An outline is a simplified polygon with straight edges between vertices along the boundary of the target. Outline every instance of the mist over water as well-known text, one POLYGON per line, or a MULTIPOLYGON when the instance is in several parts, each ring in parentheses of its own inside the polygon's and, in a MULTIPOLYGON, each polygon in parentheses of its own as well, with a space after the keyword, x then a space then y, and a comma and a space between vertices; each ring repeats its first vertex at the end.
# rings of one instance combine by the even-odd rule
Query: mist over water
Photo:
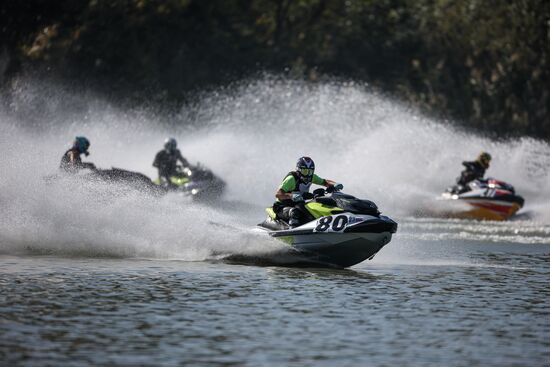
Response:
POLYGON ((472 238, 505 240, 533 243, 546 242, 550 220, 550 145, 531 139, 497 142, 468 133, 448 123, 431 120, 371 91, 365 86, 347 83, 310 84, 270 78, 264 78, 203 95, 193 104, 177 113, 157 114, 146 108, 129 110, 117 108, 116 104, 75 88, 27 79, 15 82, 11 95, 0 102, 0 207, 0 251, 11 253, 30 250, 39 252, 77 255, 205 260, 219 254, 251 254, 281 250, 282 244, 250 233, 248 229, 263 218, 263 207, 270 205, 277 186, 299 156, 308 155, 315 159, 318 175, 344 184, 346 192, 375 201, 383 213, 392 217, 409 218, 433 204, 435 197, 456 179, 463 160, 473 160, 482 149, 494 155, 488 175, 511 183, 527 202, 522 211, 529 213, 528 219, 505 225, 482 225, 465 221, 438 223, 409 220, 409 234, 431 238, 468 237, 463 235, 465 228, 474 227, 472 238), (176 195, 154 198, 105 184, 64 182, 46 185, 42 177, 56 172, 60 158, 76 135, 86 135, 91 141, 90 156, 86 159, 101 168, 117 167, 141 172, 153 178, 157 175, 151 161, 167 136, 177 137, 182 154, 193 163, 201 162, 229 184, 222 208, 197 204, 176 195))

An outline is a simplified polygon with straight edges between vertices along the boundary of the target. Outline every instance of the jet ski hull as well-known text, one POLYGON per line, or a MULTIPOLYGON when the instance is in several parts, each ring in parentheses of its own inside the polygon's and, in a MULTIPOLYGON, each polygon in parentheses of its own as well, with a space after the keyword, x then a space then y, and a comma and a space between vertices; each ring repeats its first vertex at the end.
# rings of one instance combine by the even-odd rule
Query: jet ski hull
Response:
POLYGON ((62 172, 44 177, 45 181, 50 184, 63 180, 76 181, 80 182, 84 181, 89 182, 101 182, 118 186, 148 194, 158 196, 165 192, 161 187, 156 185, 145 175, 140 173, 113 167, 110 169, 83 169, 75 173, 70 173, 62 172))
POLYGON ((503 221, 508 219, 517 213, 524 206, 524 199, 520 196, 516 194, 513 186, 505 182, 497 180, 493 178, 489 178, 485 180, 475 180, 470 182, 464 186, 457 185, 449 188, 440 197, 441 202, 439 206, 436 210, 440 216, 456 218, 503 221))
POLYGON ((287 235, 273 236, 287 243, 300 252, 304 258, 313 263, 342 268, 350 267, 371 258, 382 249, 385 245, 391 241, 392 235, 389 231, 381 233, 345 233, 339 234, 335 233, 319 234, 287 235))
POLYGON ((219 199, 223 194, 225 187, 225 182, 219 179, 214 180, 191 181, 185 184, 180 187, 179 190, 184 193, 191 196, 195 199, 202 200, 209 200, 213 201, 219 199))
MULTIPOLYGON (((170 181, 171 185, 168 186, 162 185, 168 191, 180 193, 184 194, 201 201, 213 201, 217 200, 223 195, 226 185, 224 181, 215 175, 209 170, 202 166, 196 166, 198 167, 179 168, 177 175, 170 177, 170 181)), ((158 185, 161 185, 161 180, 157 179, 153 182, 158 185)))
POLYGON ((449 204, 447 208, 442 211, 443 216, 463 219, 486 220, 504 221, 509 219, 519 211, 523 205, 523 198, 518 196, 509 200, 493 200, 482 197, 467 197, 461 198, 444 192, 441 199, 449 204))
POLYGON ((290 230, 284 222, 269 217, 258 226, 268 232, 270 236, 278 239, 286 243, 299 252, 302 258, 314 264, 343 268, 349 267, 370 259, 392 240, 392 235, 397 229, 397 223, 385 216, 376 217, 368 215, 359 215, 347 213, 336 215, 332 223, 338 225, 343 223, 337 219, 345 217, 347 225, 341 228, 336 227, 324 228, 322 221, 316 220, 299 227, 290 230))

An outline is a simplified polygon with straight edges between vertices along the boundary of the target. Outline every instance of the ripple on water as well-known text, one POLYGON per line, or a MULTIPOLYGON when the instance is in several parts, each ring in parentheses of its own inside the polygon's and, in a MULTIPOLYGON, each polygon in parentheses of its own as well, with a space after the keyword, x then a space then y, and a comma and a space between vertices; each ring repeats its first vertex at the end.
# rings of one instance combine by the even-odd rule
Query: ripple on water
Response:
POLYGON ((10 271, 1 271, 0 326, 0 352, 11 362, 34 361, 47 364, 144 364, 172 365, 177 362, 216 365, 283 365, 326 364, 356 365, 368 362, 377 365, 403 365, 413 361, 419 364, 444 363, 450 365, 478 364, 505 365, 522 364, 539 365, 545 360, 549 327, 547 301, 548 255, 526 255, 521 257, 484 253, 477 259, 489 266, 451 266, 370 264, 360 270, 300 269, 199 263, 116 260, 77 261, 73 259, 11 258, 10 271), (507 262, 517 262, 517 267, 494 267, 507 262))

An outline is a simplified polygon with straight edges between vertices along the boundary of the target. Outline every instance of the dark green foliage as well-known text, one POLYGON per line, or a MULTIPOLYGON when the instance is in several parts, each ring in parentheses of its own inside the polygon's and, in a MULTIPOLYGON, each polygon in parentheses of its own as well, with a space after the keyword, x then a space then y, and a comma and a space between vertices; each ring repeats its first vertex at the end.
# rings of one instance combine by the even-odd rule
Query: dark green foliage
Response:
POLYGON ((64 76, 73 79, 107 81, 110 88, 133 91, 132 97, 148 98, 154 95, 177 100, 190 91, 207 86, 222 84, 258 71, 288 72, 289 76, 314 80, 327 75, 366 81, 421 106, 426 110, 460 119, 468 125, 505 136, 527 134, 550 139, 550 0, 466 0, 462 1, 440 0, 139 0, 6 0, 0 3, 0 38, 4 51, 12 55, 11 67, 4 73, 15 73, 19 64, 48 65, 64 76))

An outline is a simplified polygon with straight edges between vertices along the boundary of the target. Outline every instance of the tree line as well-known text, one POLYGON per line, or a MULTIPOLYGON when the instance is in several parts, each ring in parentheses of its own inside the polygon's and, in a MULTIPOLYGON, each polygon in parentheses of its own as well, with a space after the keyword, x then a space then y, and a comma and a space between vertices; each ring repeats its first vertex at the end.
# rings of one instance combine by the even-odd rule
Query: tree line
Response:
POLYGON ((328 76, 363 81, 435 114, 459 120, 467 126, 502 136, 530 135, 550 139, 550 0, 536 0, 255 0, 6 0, 0 3, 0 72, 3 85, 23 70, 47 68, 64 78, 94 84, 130 97, 180 101, 191 92, 206 87, 220 85, 263 71, 286 73, 289 77, 318 81, 328 76))

